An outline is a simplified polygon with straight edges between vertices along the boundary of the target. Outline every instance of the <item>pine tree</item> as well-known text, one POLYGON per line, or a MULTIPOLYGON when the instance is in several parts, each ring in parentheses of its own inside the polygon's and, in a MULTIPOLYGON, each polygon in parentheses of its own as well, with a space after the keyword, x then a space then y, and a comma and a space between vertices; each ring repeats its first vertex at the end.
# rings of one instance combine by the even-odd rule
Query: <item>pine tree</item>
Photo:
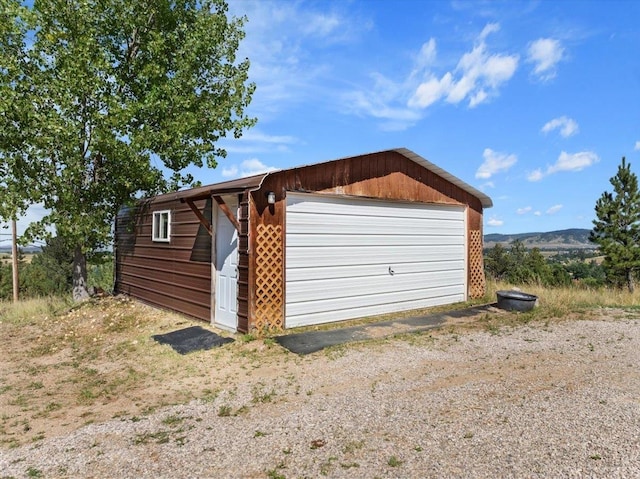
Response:
POLYGON ((610 181, 613 186, 613 193, 605 191, 597 201, 595 207, 597 219, 593 221, 594 226, 589 239, 598 244, 605 257, 604 266, 610 281, 618 283, 625 283, 630 292, 634 292, 634 283, 635 277, 640 270, 640 193, 637 176, 631 172, 631 165, 626 163, 624 156, 616 174, 610 181))
POLYGON ((511 261, 507 251, 499 242, 493 248, 489 250, 485 258, 485 267, 486 271, 490 277, 496 280, 504 280, 508 272, 511 268, 511 261))

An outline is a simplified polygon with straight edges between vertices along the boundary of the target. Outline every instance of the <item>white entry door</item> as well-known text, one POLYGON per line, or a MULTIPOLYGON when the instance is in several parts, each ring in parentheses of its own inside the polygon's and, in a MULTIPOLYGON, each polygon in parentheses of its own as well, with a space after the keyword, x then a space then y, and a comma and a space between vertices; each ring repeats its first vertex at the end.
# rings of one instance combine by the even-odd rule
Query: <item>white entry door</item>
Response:
MULTIPOLYGON (((233 331, 237 330, 237 289, 238 267, 238 238, 237 231, 222 210, 218 206, 216 225, 216 290, 215 313, 214 322, 216 326, 233 331)), ((237 216, 238 205, 236 196, 225 196, 223 198, 229 209, 237 216)))

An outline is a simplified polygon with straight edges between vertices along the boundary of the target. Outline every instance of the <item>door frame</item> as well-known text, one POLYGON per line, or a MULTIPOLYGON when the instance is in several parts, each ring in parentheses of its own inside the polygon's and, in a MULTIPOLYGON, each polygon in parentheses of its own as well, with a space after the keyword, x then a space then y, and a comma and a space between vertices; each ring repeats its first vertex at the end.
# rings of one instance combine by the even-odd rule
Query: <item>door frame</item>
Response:
MULTIPOLYGON (((229 221, 229 226, 235 231, 236 239, 235 256, 236 254, 236 265, 238 261, 238 232, 221 208, 217 201, 212 201, 212 205, 216 206, 212 211, 212 223, 214 231, 211 236, 212 244, 212 259, 211 264, 212 268, 211 281, 211 324, 218 328, 231 331, 236 332, 238 323, 237 306, 238 279, 237 274, 235 280, 235 298, 236 304, 235 325, 231 326, 217 321, 218 303, 217 298, 219 281, 218 260, 218 251, 220 247, 218 221, 229 221)), ((236 204, 232 211, 237 220, 240 206, 238 196, 232 194, 222 196, 226 203, 232 201, 236 204)))

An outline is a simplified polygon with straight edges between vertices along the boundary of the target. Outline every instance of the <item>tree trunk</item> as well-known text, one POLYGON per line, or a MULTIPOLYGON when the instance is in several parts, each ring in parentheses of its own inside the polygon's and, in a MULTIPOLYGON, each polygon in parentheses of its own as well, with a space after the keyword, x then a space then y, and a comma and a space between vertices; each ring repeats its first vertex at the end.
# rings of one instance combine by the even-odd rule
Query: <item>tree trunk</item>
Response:
POLYGON ((89 298, 89 294, 87 284, 87 278, 86 257, 80 246, 76 246, 74 251, 73 272, 73 287, 72 292, 74 301, 78 302, 83 301, 89 298))
POLYGON ((633 272, 632 270, 628 270, 627 273, 627 286, 630 293, 634 293, 634 288, 635 290, 634 283, 633 272))
POLYGON ((19 263, 17 241, 17 226, 16 221, 14 218, 11 223, 12 229, 12 270, 13 298, 13 302, 19 302, 19 263))

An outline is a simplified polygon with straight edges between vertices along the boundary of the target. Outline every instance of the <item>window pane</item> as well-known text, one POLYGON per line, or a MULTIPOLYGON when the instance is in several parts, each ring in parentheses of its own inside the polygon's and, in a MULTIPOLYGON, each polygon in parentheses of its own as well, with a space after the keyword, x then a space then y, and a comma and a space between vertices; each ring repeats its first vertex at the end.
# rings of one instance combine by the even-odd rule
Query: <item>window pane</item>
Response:
POLYGON ((152 232, 152 239, 155 241, 169 241, 170 237, 170 211, 160 211, 153 213, 152 232))
POLYGON ((168 239, 168 229, 169 225, 168 218, 168 213, 162 213, 161 218, 161 238, 164 239, 168 239))

